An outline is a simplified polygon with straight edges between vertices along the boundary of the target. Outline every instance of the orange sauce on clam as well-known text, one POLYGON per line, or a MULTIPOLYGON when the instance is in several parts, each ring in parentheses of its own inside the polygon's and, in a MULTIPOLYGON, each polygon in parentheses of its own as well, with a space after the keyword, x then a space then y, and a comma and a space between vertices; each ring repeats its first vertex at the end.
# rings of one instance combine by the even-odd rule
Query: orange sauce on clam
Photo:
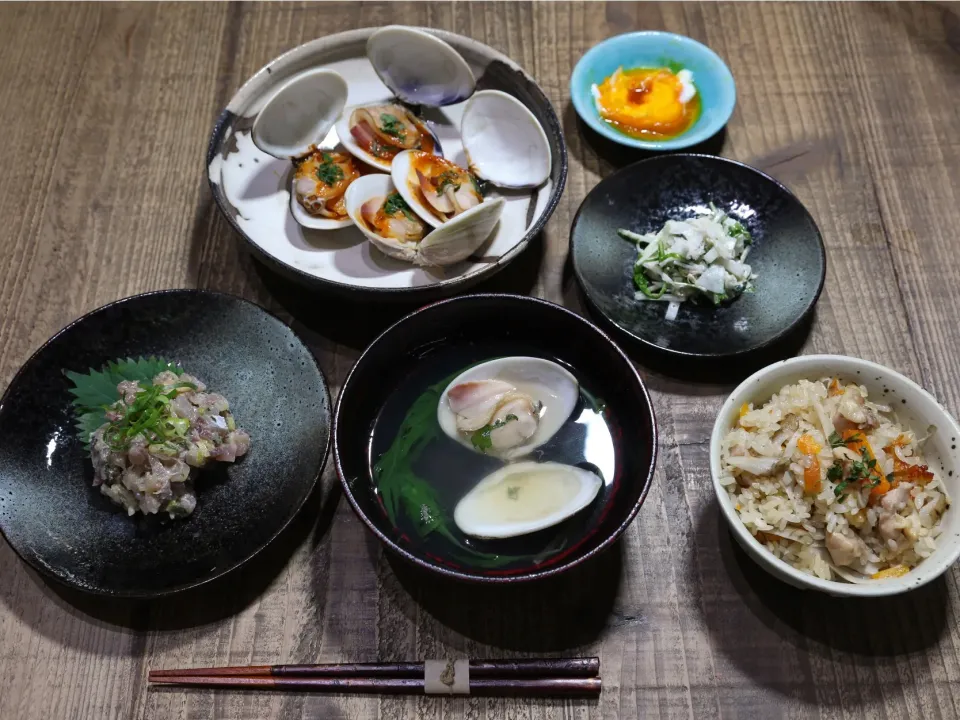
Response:
POLYGON ((638 68, 625 70, 619 69, 592 90, 600 117, 621 132, 632 137, 657 140, 674 138, 689 130, 700 115, 701 106, 699 93, 695 91, 692 81, 683 71, 675 73, 665 68, 638 68))

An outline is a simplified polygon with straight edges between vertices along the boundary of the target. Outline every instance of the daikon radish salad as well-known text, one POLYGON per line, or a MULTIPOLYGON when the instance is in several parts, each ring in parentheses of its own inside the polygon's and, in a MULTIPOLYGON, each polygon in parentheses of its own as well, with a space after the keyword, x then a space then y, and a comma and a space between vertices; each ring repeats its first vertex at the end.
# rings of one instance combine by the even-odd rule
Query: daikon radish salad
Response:
POLYGON ((633 272, 636 300, 668 302, 665 319, 671 321, 676 318, 680 304, 689 300, 717 305, 733 300, 746 292, 753 292, 756 276, 746 261, 752 241, 751 235, 743 224, 712 204, 708 207, 701 208, 696 216, 687 219, 668 220, 658 232, 641 235, 625 229, 618 229, 619 236, 637 245, 638 253, 633 272))

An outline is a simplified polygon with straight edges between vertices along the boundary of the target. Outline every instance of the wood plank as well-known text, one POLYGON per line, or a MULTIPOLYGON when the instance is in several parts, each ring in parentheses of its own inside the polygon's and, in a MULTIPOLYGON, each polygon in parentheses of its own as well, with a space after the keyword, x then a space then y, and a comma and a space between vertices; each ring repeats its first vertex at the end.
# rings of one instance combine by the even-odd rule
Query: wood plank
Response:
MULTIPOLYGON (((579 127, 566 87, 576 59, 604 37, 631 30, 665 28, 704 41, 726 59, 738 82, 738 105, 718 152, 762 168, 788 185, 814 214, 828 247, 828 281, 803 352, 835 352, 873 359, 918 379, 956 415, 960 409, 960 342, 956 227, 960 227, 960 63, 960 14, 951 4, 501 3, 338 3, 244 4, 0 4, 0 121, 8 145, 0 188, 0 388, 47 337, 83 313, 121 296, 163 287, 201 287, 243 295, 281 314, 316 352, 335 394, 366 341, 404 309, 376 308, 362 327, 339 327, 309 311, 319 300, 299 293, 252 261, 209 197, 202 160, 212 122, 237 88, 272 57, 311 38, 352 28, 399 22, 442 28, 474 37, 510 55, 536 76, 561 118, 569 149, 570 170, 565 195, 529 257, 491 287, 531 293, 585 311, 568 263, 568 231, 578 205, 600 178, 639 155, 609 149, 579 127)), ((468 588, 426 577, 388 558, 339 496, 333 468, 326 468, 321 495, 277 547, 212 591, 144 606, 96 601, 48 586, 0 543, 0 718, 441 718, 842 718, 957 717, 960 712, 960 633, 956 624, 959 573, 883 605, 880 617, 864 604, 796 593, 768 576, 736 547, 718 512, 709 475, 708 443, 714 417, 731 384, 674 378, 641 364, 661 426, 661 462, 645 506, 616 549, 571 578, 520 589, 468 588), (599 701, 345 697, 146 689, 145 669, 185 665, 407 659, 454 654, 514 656, 599 653, 606 687, 599 701)))

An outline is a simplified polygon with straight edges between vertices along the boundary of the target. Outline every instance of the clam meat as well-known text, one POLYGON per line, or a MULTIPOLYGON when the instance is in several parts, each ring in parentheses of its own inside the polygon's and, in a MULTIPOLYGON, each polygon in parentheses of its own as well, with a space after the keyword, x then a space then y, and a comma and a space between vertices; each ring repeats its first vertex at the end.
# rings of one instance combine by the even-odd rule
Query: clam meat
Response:
POLYGON ((419 242, 423 237, 426 231, 426 227, 422 220, 412 211, 399 193, 394 191, 385 196, 375 196, 367 200, 361 205, 360 212, 361 217, 369 230, 386 239, 393 239, 404 242, 419 242))
POLYGON ((506 459, 522 457, 551 439, 571 415, 579 399, 579 385, 575 377, 564 368, 552 361, 533 357, 508 357, 486 362, 469 369, 456 378, 442 393, 438 408, 438 422, 447 436, 476 451, 506 459))
POLYGON ((478 205, 442 226, 434 228, 426 224, 418 213, 414 212, 403 195, 394 184, 390 175, 372 173, 359 178, 346 192, 346 208, 349 216, 370 242, 382 252, 394 258, 421 266, 445 266, 464 261, 489 238, 498 221, 503 208, 504 199, 497 198, 478 205))
POLYGON ((554 462, 536 462, 528 461, 506 465, 480 481, 457 505, 454 512, 454 522, 465 535, 489 539, 514 537, 538 531, 559 524, 587 507, 597 496, 603 484, 602 479, 594 473, 578 467, 554 462))
POLYGON ((348 220, 344 197, 347 189, 353 181, 360 177, 360 173, 351 155, 345 153, 314 149, 309 154, 293 160, 294 170, 293 189, 299 204, 310 216, 335 220, 348 220))
POLYGON ((441 153, 438 141, 426 124, 403 107, 395 104, 383 104, 358 107, 344 114, 337 125, 338 136, 346 148, 361 160, 380 169, 389 170, 394 157, 405 150, 417 150, 428 154, 441 153))
POLYGON ((484 199, 479 182, 471 172, 446 159, 421 151, 410 151, 397 157, 391 170, 394 182, 414 210, 426 221, 436 227, 482 203, 484 199))

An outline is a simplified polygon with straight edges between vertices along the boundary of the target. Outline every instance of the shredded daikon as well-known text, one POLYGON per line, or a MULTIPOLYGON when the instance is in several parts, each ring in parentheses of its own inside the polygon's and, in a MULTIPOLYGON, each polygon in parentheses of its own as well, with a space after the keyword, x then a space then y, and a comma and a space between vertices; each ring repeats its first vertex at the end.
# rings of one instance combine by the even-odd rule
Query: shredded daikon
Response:
POLYGON ((659 232, 641 235, 624 229, 618 230, 619 236, 637 244, 638 254, 634 267, 635 297, 639 300, 655 300, 669 302, 665 320, 675 320, 681 303, 694 298, 705 298, 717 305, 753 290, 753 280, 757 277, 745 261, 752 241, 751 235, 742 224, 711 204, 709 208, 702 208, 694 217, 683 220, 668 220, 659 232))

